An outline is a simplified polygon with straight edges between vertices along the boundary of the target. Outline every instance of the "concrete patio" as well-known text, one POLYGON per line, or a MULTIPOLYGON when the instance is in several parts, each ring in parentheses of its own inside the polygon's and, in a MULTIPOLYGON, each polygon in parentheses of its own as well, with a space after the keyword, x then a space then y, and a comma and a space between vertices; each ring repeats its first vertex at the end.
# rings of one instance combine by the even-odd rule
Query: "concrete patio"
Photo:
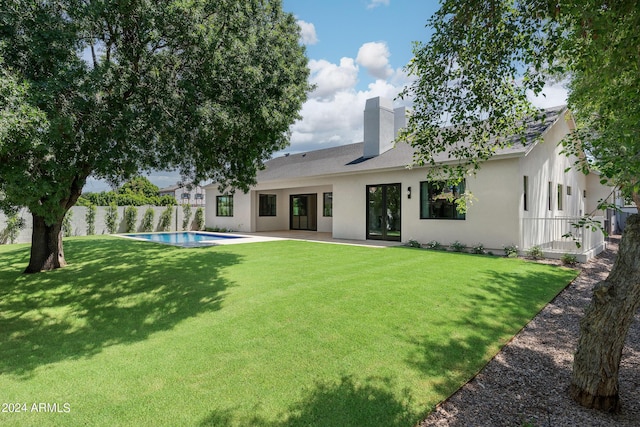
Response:
POLYGON ((360 240, 338 239, 332 237, 332 233, 324 232, 307 231, 285 230, 279 231, 257 232, 248 233, 248 232, 237 233, 240 234, 250 236, 256 236, 285 239, 318 242, 336 244, 340 244, 375 247, 381 247, 402 246, 402 243, 397 241, 369 240, 360 240))

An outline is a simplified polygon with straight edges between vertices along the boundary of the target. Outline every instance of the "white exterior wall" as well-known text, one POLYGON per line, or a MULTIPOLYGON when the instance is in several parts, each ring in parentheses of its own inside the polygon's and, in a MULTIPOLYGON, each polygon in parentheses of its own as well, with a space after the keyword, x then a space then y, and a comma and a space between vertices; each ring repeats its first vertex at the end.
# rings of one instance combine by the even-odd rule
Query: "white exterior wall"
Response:
POLYGON ((569 124, 562 116, 555 125, 544 136, 544 141, 536 145, 520 162, 519 191, 523 193, 524 186, 523 182, 524 176, 529 176, 528 201, 528 210, 524 211, 524 198, 521 196, 520 209, 523 218, 543 218, 576 217, 582 216, 585 212, 585 205, 590 197, 587 190, 587 200, 583 195, 588 186, 587 177, 571 168, 573 164, 574 159, 561 154, 562 146, 558 144, 570 130, 569 124), (558 207, 557 189, 558 184, 562 185, 562 210, 558 207), (549 206, 549 182, 551 182, 551 210, 549 206), (571 187, 571 195, 567 195, 567 187, 571 187), (564 171, 570 167, 570 171, 564 171))
POLYGON ((216 212, 217 196, 223 195, 216 188, 206 187, 205 227, 210 228, 223 228, 234 231, 255 231, 255 225, 252 216, 253 209, 252 192, 246 193, 237 190, 233 196, 233 216, 228 217, 216 216, 216 212))
POLYGON ((255 218, 255 228, 250 231, 269 231, 286 230, 289 226, 288 214, 289 210, 288 201, 288 197, 283 190, 266 190, 264 191, 252 191, 254 200, 254 206, 256 207, 255 218), (272 194, 276 196, 276 216, 259 216, 259 196, 262 194, 272 194))
POLYGON ((207 187, 206 227, 214 227, 225 228, 241 232, 277 231, 288 230, 290 225, 290 214, 289 201, 291 195, 302 194, 317 194, 317 232, 332 232, 333 217, 323 217, 323 193, 328 192, 334 192, 334 211, 333 215, 335 218, 335 193, 332 185, 328 184, 328 179, 314 179, 291 182, 269 183, 269 185, 259 184, 246 194, 237 191, 234 196, 234 217, 216 217, 216 196, 220 195, 219 191, 213 186, 207 187), (259 194, 276 194, 276 216, 259 216, 259 194))
POLYGON ((317 232, 331 232, 333 237, 339 239, 365 240, 367 233, 367 214, 366 189, 367 185, 401 184, 401 241, 415 240, 423 244, 435 240, 446 246, 457 240, 469 246, 481 243, 488 249, 500 251, 507 245, 517 245, 524 249, 525 241, 544 242, 544 235, 559 218, 575 218, 591 212, 595 207, 598 200, 608 195, 608 190, 599 183, 598 177, 592 174, 587 176, 570 168, 574 161, 561 154, 562 148, 559 143, 572 127, 572 123, 561 117, 543 135, 544 141, 537 144, 527 153, 490 160, 473 176, 466 178, 466 189, 474 195, 464 220, 442 219, 420 219, 420 183, 427 180, 426 168, 401 168, 273 182, 260 183, 247 195, 237 194, 234 201, 234 218, 215 217, 215 197, 218 193, 215 185, 207 187, 207 226, 230 228, 239 231, 276 231, 289 229, 289 201, 292 194, 318 194, 317 232), (258 200, 259 194, 275 194, 277 198, 277 217, 258 217, 258 200), (322 196, 324 192, 333 192, 333 218, 322 217, 322 196), (528 176, 527 211, 524 210, 524 176, 528 176), (558 205, 557 189, 562 184, 562 208, 558 205), (411 187, 412 198, 407 197, 407 187, 411 187), (549 194, 551 194, 551 207, 549 210, 549 194), (571 195, 566 191, 571 186, 571 195))
POLYGON ((403 243, 413 238, 423 244, 434 239, 445 245, 457 240, 470 246, 480 242, 487 248, 501 250, 504 245, 517 244, 519 237, 519 219, 518 210, 520 206, 521 190, 518 178, 518 158, 488 162, 475 176, 466 179, 466 188, 473 193, 475 199, 469 208, 465 220, 437 219, 420 219, 420 181, 427 181, 425 168, 402 169, 383 172, 356 174, 300 180, 295 182, 261 183, 248 194, 237 193, 234 197, 234 217, 215 217, 215 196, 220 195, 214 185, 207 188, 207 227, 223 227, 242 232, 289 230, 289 196, 293 194, 318 194, 317 232, 331 232, 335 239, 366 240, 366 185, 401 183, 401 236, 403 243), (277 217, 258 217, 258 194, 277 194, 277 217), (324 192, 333 192, 333 217, 322 217, 322 196, 324 192), (412 189, 411 200, 406 196, 409 185, 412 189), (252 214, 253 224, 249 219, 252 214))
POLYGON ((586 213, 595 216, 602 216, 606 214, 603 211, 598 209, 598 205, 601 200, 606 200, 610 203, 614 203, 615 197, 612 193, 612 187, 605 186, 599 183, 602 176, 592 173, 587 176, 587 194, 585 206, 586 213))
POLYGON ((336 178, 334 186, 334 217, 333 238, 365 240, 366 236, 366 185, 401 183, 401 240, 405 242, 412 239, 424 243, 435 240, 446 246, 457 240, 470 246, 480 242, 487 248, 498 249, 507 244, 516 244, 519 230, 517 212, 518 206, 518 196, 514 189, 513 179, 506 178, 517 173, 517 159, 504 161, 491 161, 477 175, 466 180, 466 189, 472 192, 475 198, 466 215, 465 220, 441 219, 420 219, 420 182, 426 181, 426 169, 418 168, 373 174, 353 175, 336 178), (411 200, 407 196, 407 187, 411 187, 411 200))
POLYGON ((575 157, 569 158, 560 152, 564 149, 559 143, 572 127, 572 122, 568 122, 561 116, 555 125, 550 128, 544 136, 544 142, 537 144, 520 162, 519 184, 523 193, 523 176, 529 176, 528 201, 528 210, 524 212, 523 197, 521 203, 521 248, 525 250, 535 245, 543 248, 545 256, 559 258, 562 253, 576 253, 584 251, 578 255, 578 260, 582 263, 605 248, 603 234, 599 231, 593 232, 587 229, 577 229, 572 226, 574 219, 588 215, 608 219, 603 225, 612 220, 607 213, 595 209, 599 199, 606 198, 612 189, 599 183, 599 176, 592 174, 586 175, 574 169, 575 157), (562 237, 569 233, 581 242, 580 250, 571 237, 562 237), (562 191, 559 203, 558 190, 560 184, 562 191), (571 194, 567 193, 570 186, 571 194))
POLYGON ((609 201, 614 202, 611 194, 612 188, 605 185, 600 184, 600 176, 594 173, 586 175, 572 167, 575 159, 561 154, 562 146, 558 144, 564 136, 570 131, 570 125, 564 118, 560 118, 555 126, 551 127, 544 138, 544 142, 539 144, 521 160, 521 170, 520 185, 523 189, 523 176, 529 176, 529 211, 523 211, 523 218, 541 218, 580 217, 584 215, 603 216, 605 212, 596 208, 600 200, 609 198, 609 201), (562 185, 563 190, 562 199, 562 210, 558 207, 557 190, 558 183, 562 185), (548 182, 552 182, 551 209, 548 209, 548 182), (571 187, 571 195, 567 194, 567 187, 571 187))

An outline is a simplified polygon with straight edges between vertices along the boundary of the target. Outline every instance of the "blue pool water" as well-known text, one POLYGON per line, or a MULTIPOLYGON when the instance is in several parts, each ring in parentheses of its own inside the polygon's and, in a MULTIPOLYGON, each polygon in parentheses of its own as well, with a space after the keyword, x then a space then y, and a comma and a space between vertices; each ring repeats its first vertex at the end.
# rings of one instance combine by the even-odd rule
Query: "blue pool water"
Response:
POLYGON ((188 247, 209 246, 214 245, 221 240, 234 239, 239 238, 242 236, 237 236, 221 234, 190 232, 164 232, 160 233, 143 233, 129 234, 125 236, 130 238, 184 247, 188 247))

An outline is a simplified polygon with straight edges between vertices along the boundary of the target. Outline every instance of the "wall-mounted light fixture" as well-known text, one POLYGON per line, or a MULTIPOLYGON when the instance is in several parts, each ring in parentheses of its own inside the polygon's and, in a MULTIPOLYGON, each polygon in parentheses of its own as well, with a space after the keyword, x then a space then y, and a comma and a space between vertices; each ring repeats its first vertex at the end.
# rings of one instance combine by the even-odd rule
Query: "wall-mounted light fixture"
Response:
POLYGON ((407 187, 407 198, 410 199, 411 197, 411 187, 409 187, 411 186, 407 187))

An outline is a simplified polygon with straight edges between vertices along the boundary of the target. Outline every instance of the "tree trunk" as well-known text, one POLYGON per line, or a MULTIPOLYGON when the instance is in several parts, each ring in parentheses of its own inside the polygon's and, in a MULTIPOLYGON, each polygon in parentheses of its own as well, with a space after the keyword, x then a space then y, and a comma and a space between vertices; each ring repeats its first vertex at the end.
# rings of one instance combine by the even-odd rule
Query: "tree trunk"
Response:
POLYGON ((615 263, 607 279, 595 285, 592 299, 580 323, 580 335, 574 361, 570 390, 571 397, 584 407, 613 412, 620 410, 618 383, 618 375, 621 356, 626 336, 640 303, 640 215, 632 215, 627 221, 615 263))
POLYGON ((66 266, 66 262, 64 256, 62 238, 62 226, 63 218, 52 225, 47 225, 43 217, 33 214, 33 228, 30 260, 29 264, 24 273, 34 273, 52 270, 66 266))

